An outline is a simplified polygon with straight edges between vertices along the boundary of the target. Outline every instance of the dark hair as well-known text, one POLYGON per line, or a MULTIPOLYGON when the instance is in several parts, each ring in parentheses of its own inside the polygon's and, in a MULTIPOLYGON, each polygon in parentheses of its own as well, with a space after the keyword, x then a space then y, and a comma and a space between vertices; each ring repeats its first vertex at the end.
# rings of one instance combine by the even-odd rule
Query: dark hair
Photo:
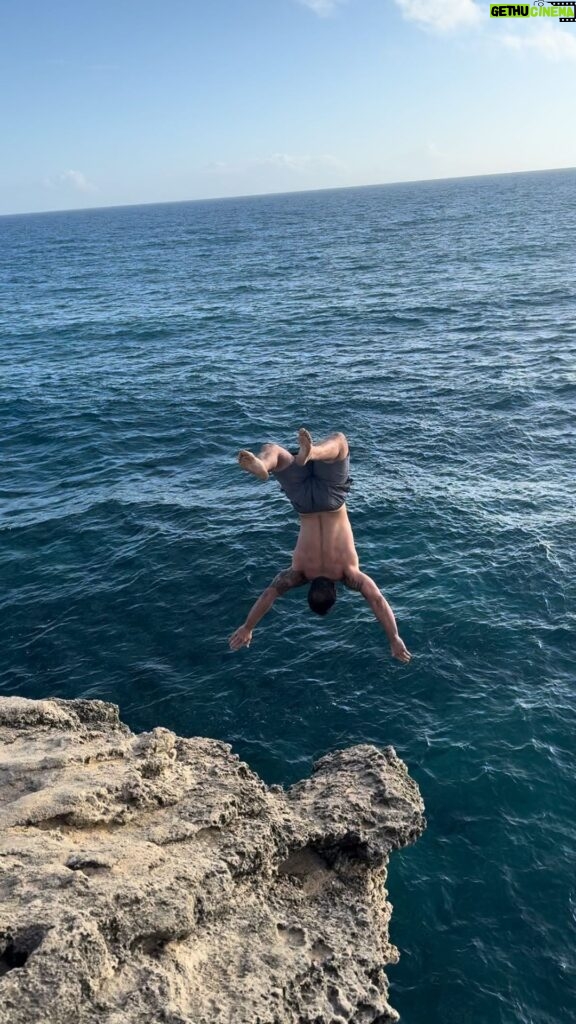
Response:
POLYGON ((332 607, 336 600, 336 587, 334 581, 322 576, 319 576, 312 580, 308 593, 308 602, 311 610, 322 616, 326 615, 332 607))

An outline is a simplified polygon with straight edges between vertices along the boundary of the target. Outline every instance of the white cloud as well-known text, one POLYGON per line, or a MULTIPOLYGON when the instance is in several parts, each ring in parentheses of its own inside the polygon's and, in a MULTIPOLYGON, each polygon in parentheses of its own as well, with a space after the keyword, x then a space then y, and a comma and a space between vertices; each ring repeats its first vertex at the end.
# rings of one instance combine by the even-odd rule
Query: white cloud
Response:
POLYGON ((445 154, 441 147, 434 141, 430 140, 425 144, 424 149, 425 154, 429 157, 435 159, 439 159, 444 158, 445 154))
POLYGON ((263 165, 296 171, 300 171, 309 169, 313 167, 327 166, 340 168, 344 166, 340 160, 328 154, 322 154, 317 156, 307 155, 297 156, 285 153, 275 153, 264 159, 258 162, 263 165))
MULTIPOLYGON (((401 11, 405 20, 415 23, 418 27, 442 33, 448 33, 454 30, 479 27, 484 20, 487 13, 488 0, 483 4, 470 0, 393 0, 401 11)), ((526 26, 519 26, 517 35, 510 32, 500 37, 499 42, 510 50, 536 52, 553 61, 576 59, 576 32, 571 32, 555 24, 540 21, 534 34, 529 37, 520 32, 526 26)), ((328 16, 349 0, 297 0, 319 16, 328 16)), ((280 163, 283 154, 277 154, 268 161, 280 163)), ((285 155, 285 167, 292 159, 301 161, 309 158, 290 158, 285 155)))
POLYGON ((73 189, 75 191, 86 194, 98 191, 97 186, 93 183, 80 171, 69 169, 60 174, 55 177, 47 177, 43 179, 42 184, 46 189, 53 190, 73 189))
POLYGON ((96 189, 93 183, 89 181, 85 175, 79 171, 70 169, 61 174, 59 180, 61 183, 71 185, 75 190, 84 193, 94 192, 96 189))
POLYGON ((345 0, 299 0, 299 2, 310 9, 319 16, 327 16, 334 12, 337 8, 347 1, 345 0))
MULTIPOLYGON (((465 27, 476 27, 482 21, 485 9, 473 0, 394 0, 406 20, 416 23, 421 28, 434 30, 442 33, 465 27)), ((297 0, 320 16, 328 16, 349 0, 297 0)))
POLYGON ((502 37, 501 41, 503 45, 512 50, 535 52, 554 62, 576 59, 576 38, 571 25, 557 27, 549 22, 544 23, 538 18, 538 23, 534 25, 530 24, 530 35, 523 31, 514 34, 508 33, 502 37))
POLYGON ((421 27, 435 30, 441 32, 446 32, 464 27, 470 27, 478 25, 483 16, 480 7, 472 0, 395 0, 406 20, 413 21, 421 27))
POLYGON ((299 173, 323 168, 341 170, 347 166, 339 159, 329 154, 309 155, 296 155, 287 153, 277 152, 268 156, 240 163, 234 163, 223 161, 212 161, 205 168, 212 173, 227 175, 269 169, 299 173))

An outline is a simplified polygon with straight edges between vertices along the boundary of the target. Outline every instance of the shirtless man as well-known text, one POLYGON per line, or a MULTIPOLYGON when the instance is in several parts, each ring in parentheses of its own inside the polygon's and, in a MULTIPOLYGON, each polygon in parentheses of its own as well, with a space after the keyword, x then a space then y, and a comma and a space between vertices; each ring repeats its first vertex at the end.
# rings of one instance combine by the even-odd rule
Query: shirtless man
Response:
POLYGON ((246 450, 239 451, 238 461, 242 469, 265 481, 273 473, 300 516, 300 532, 293 555, 291 568, 280 572, 253 605, 244 624, 236 630, 229 640, 230 648, 235 651, 244 646, 249 647, 255 627, 277 598, 293 588, 309 583, 308 602, 311 609, 321 615, 326 615, 336 600, 336 582, 341 581, 345 586, 362 594, 387 633, 393 657, 407 663, 411 656, 399 635, 393 611, 373 580, 360 570, 352 531, 345 504, 346 496, 350 488, 348 441, 343 433, 335 433, 319 444, 314 444, 308 431, 303 428, 299 432, 299 451, 294 455, 277 444, 265 444, 258 457, 246 450))

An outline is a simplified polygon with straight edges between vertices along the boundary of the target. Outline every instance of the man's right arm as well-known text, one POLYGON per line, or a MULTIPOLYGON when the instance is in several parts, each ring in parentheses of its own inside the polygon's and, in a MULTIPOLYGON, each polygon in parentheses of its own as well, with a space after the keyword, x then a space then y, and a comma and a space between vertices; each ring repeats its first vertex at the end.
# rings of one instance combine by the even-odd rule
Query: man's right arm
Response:
POLYGON ((249 647, 252 637, 253 630, 257 624, 269 610, 278 596, 281 596, 294 587, 306 584, 306 577, 300 572, 291 568, 278 573, 272 582, 263 592, 252 607, 243 626, 239 627, 230 638, 229 645, 233 651, 245 646, 249 647))

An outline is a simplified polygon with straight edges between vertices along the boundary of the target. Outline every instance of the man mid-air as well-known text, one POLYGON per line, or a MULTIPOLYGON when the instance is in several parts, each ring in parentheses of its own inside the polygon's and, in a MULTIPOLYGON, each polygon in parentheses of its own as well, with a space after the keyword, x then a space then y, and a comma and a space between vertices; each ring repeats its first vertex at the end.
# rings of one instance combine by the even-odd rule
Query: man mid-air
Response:
POLYGON ((277 444, 265 444, 258 457, 246 450, 239 451, 238 461, 242 469, 265 481, 273 473, 300 517, 300 532, 293 555, 291 568, 280 572, 253 605, 244 624, 235 631, 228 642, 232 651, 251 644, 253 630, 277 598, 293 588, 309 583, 308 602, 311 609, 321 615, 326 615, 336 600, 336 581, 342 581, 345 586, 362 594, 387 633, 393 657, 407 663, 411 656, 399 635, 393 611, 373 580, 359 569, 359 561, 345 504, 347 494, 350 489, 349 466, 349 446, 344 434, 337 432, 318 444, 314 444, 308 431, 303 428, 298 432, 299 450, 295 455, 277 444))

